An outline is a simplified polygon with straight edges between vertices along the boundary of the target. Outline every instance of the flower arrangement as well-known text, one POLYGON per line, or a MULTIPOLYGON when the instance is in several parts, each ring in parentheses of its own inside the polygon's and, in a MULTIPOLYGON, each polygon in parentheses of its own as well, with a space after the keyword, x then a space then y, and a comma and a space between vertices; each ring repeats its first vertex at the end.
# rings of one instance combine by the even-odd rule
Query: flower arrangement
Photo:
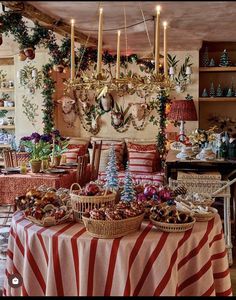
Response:
POLYGON ((207 130, 201 129, 197 129, 190 134, 189 136, 190 142, 194 145, 199 145, 200 147, 204 147, 208 145, 210 143, 214 141, 215 141, 216 137, 215 135, 217 127, 218 126, 213 126, 207 130))
POLYGON ((30 154, 31 161, 32 160, 41 160, 48 159, 50 155, 58 156, 62 154, 62 153, 66 151, 68 144, 68 140, 60 135, 59 131, 54 129, 51 133, 47 134, 42 134, 41 136, 38 132, 33 133, 29 136, 22 137, 20 141, 20 146, 24 146, 30 154))

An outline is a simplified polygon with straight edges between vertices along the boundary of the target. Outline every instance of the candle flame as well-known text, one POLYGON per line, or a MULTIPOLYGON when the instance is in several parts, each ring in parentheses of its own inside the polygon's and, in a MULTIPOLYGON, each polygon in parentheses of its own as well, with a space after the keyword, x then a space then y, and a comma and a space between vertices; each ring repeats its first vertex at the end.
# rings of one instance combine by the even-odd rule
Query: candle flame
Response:
POLYGON ((103 8, 100 8, 100 14, 104 13, 103 12, 103 8))
POLYGON ((167 24, 168 24, 165 20, 163 23, 164 28, 167 28, 167 24))
POLYGON ((74 19, 71 19, 71 24, 74 25, 75 21, 74 19))
POLYGON ((157 6, 156 7, 157 13, 160 14, 161 6, 159 5, 157 6))
POLYGON ((121 32, 119 29, 117 32, 120 37, 121 32))

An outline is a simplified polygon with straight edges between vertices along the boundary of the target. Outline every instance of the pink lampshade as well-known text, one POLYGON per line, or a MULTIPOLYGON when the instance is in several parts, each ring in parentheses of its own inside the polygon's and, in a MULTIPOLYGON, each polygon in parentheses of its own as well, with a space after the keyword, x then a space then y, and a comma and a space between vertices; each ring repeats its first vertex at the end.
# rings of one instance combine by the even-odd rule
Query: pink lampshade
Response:
POLYGON ((196 121, 197 119, 197 115, 195 106, 193 100, 174 100, 171 105, 170 111, 168 114, 168 118, 169 120, 178 121, 196 121))

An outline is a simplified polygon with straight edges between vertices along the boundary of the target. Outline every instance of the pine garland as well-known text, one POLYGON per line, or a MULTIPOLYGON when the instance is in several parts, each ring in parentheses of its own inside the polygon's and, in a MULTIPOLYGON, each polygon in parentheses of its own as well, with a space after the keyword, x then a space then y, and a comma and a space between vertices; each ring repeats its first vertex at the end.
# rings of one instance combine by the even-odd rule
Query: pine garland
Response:
POLYGON ((43 103, 43 110, 42 108, 43 113, 44 133, 46 134, 51 132, 54 126, 54 107, 53 94, 55 91, 55 81, 51 78, 50 73, 50 71, 52 67, 52 63, 49 63, 43 66, 43 68, 44 79, 43 80, 44 84, 44 88, 41 94, 42 94, 43 98, 44 98, 43 103))

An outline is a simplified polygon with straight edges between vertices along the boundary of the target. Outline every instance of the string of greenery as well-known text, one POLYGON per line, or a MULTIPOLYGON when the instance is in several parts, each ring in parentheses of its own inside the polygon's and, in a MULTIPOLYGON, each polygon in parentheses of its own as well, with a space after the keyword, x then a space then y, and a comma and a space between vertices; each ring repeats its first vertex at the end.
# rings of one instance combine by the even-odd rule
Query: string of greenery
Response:
MULTIPOLYGON (((43 47, 48 50, 51 57, 50 61, 43 66, 44 84, 42 93, 43 99, 43 114, 44 132, 47 133, 51 131, 54 126, 54 107, 53 94, 55 91, 55 82, 51 77, 50 72, 54 65, 62 65, 65 67, 70 67, 70 50, 71 42, 69 37, 67 36, 62 39, 60 47, 57 43, 56 37, 53 31, 42 26, 35 22, 34 27, 29 28, 26 21, 24 21, 23 16, 18 12, 9 11, 1 13, 0 17, 0 34, 12 35, 14 40, 19 44, 19 49, 31 48, 34 50, 38 47, 43 47)), ((81 71, 86 71, 93 63, 96 68, 97 54, 97 49, 89 47, 85 48, 83 46, 76 50, 75 63, 76 67, 80 62, 79 69, 81 71)), ((157 146, 160 152, 164 155, 165 149, 165 128, 166 118, 165 109, 168 99, 163 93, 159 98, 159 105, 157 110, 160 115, 160 130, 157 136, 157 146)), ((154 64, 148 61, 140 60, 136 54, 132 54, 128 56, 121 56, 120 61, 122 66, 127 66, 127 63, 136 63, 143 62, 140 66, 140 71, 150 71, 154 69, 154 64)), ((104 65, 114 65, 116 62, 116 55, 112 55, 107 51, 103 52, 102 60, 104 65)))

